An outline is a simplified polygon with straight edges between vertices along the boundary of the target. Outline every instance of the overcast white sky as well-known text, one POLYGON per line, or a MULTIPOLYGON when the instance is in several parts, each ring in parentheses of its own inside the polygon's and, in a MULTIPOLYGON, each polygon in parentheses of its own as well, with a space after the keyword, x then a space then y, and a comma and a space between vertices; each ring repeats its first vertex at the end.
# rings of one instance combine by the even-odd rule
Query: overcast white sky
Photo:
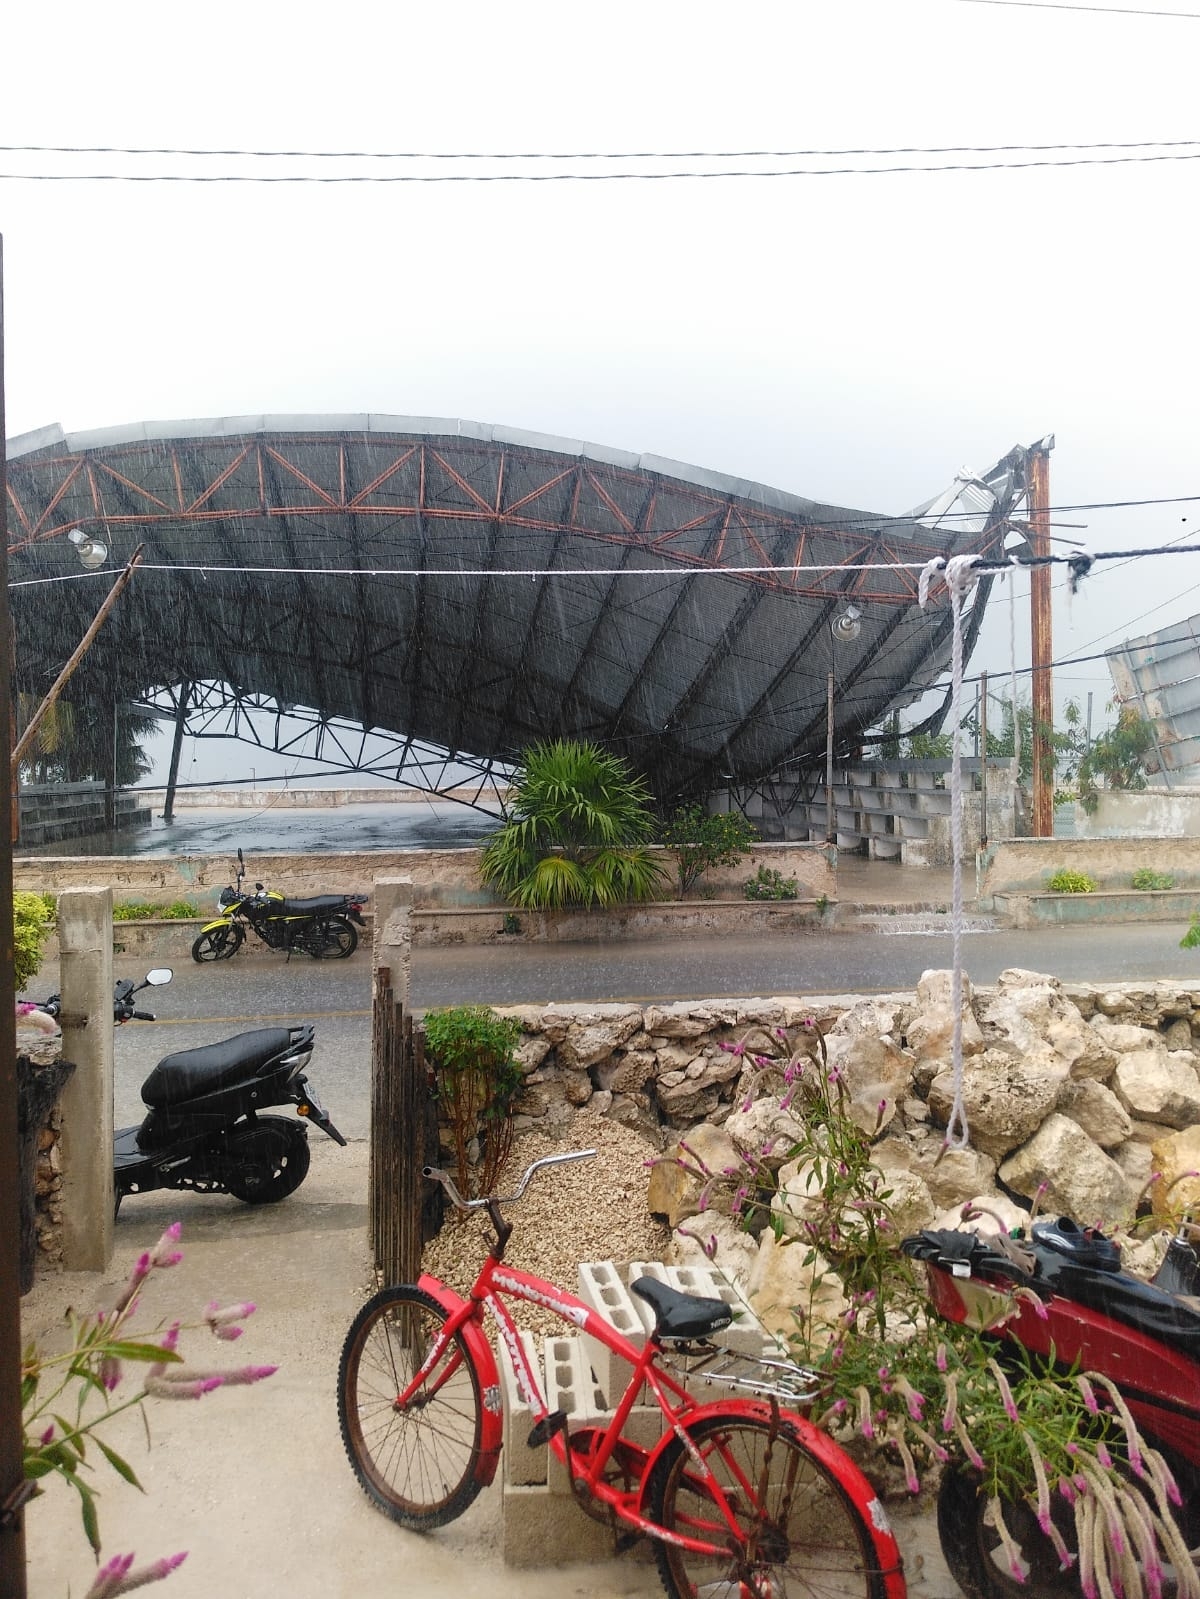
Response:
MULTIPOLYGON (((6 393, 10 436, 56 421, 73 430, 154 418, 345 411, 473 418, 669 456, 846 506, 899 513, 942 489, 955 474, 1054 432, 1050 488, 1055 505, 1200 495, 1195 389, 1198 160, 992 171, 643 182, 419 185, 145 184, 0 180, 6 271, 6 393)), ((728 151, 1199 140, 1200 3, 1157 0, 1180 17, 973 0, 793 0, 789 3, 408 3, 142 5, 62 2, 6 14, 0 144, 404 151, 728 151)), ((1097 568, 1072 603, 1056 588, 1055 656, 1086 654, 1200 612, 1200 555, 1097 568)), ((1060 515, 1091 551, 1159 544, 1200 528, 1198 503, 1060 515)), ((0 172, 262 171, 242 161, 0 155, 0 172)), ((1056 672, 1056 695, 1095 693, 1097 725, 1112 685, 1103 661, 1056 672)), ((973 665, 1008 671, 1008 620, 996 618, 973 665)), ((268 171, 377 170, 358 163, 295 161, 268 171)), ((852 158, 817 158, 779 165, 845 167, 852 158)), ((1046 156, 895 157, 974 162, 1046 156)), ((1017 652, 1029 659, 1024 606, 1017 652)))

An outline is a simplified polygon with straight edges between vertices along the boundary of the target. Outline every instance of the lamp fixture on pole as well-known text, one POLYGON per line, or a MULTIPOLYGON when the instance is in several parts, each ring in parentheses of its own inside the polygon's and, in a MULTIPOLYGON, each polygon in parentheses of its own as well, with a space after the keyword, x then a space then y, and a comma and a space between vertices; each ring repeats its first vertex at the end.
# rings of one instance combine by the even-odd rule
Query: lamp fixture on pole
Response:
POLYGON ((851 642, 859 636, 862 626, 862 611, 853 604, 847 604, 845 608, 832 620, 831 629, 835 639, 841 642, 851 642))
POLYGON ((92 537, 79 528, 74 528, 67 535, 68 541, 74 546, 81 564, 88 570, 98 570, 107 560, 109 552, 108 547, 102 540, 92 537))

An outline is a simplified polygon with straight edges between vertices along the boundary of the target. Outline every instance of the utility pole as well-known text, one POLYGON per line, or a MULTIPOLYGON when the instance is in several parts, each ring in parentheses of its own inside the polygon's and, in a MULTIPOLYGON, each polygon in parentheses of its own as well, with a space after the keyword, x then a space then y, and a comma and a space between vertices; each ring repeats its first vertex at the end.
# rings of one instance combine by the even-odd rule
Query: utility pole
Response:
MULTIPOLYGON (((7 1599, 24 1599, 27 1592, 23 1506, 35 1486, 24 1479, 20 1336, 18 1102, 15 1028, 6 1025, 14 999, 12 896, 12 845, 9 836, 0 841, 0 1149, 0 1593, 7 1599)), ((11 720, 10 647, 11 632, 7 595, 7 512, 4 381, 3 242, 0 238, 0 714, 11 720)), ((0 737, 0 793, 11 797, 13 804, 11 748, 11 724, 0 737)))
MULTIPOLYGON (((1051 567, 1045 562, 1031 566, 1030 589, 1032 676, 1032 833, 1035 838, 1053 837, 1053 752, 1052 743, 1054 712, 1052 673, 1053 649, 1051 591, 1051 567)), ((1030 453, 1028 494, 1030 551, 1035 559, 1049 557, 1049 454, 1055 443, 1052 434, 1033 446, 1030 453)))

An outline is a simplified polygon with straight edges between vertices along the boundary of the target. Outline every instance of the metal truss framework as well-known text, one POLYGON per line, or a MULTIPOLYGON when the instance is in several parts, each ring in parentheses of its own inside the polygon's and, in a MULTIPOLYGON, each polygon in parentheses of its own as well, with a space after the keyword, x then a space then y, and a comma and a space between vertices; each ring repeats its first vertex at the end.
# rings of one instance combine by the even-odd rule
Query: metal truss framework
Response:
MULTIPOLYGON (((8 467, 11 578, 65 574, 74 568, 66 533, 99 526, 117 561, 144 542, 144 568, 94 652, 87 678, 93 692, 167 707, 183 681, 209 685, 187 711, 187 730, 208 737, 218 709, 235 736, 262 745, 253 711, 309 706, 308 756, 338 771, 392 771, 435 746, 486 784, 534 738, 567 734, 598 738, 629 757, 664 797, 757 778, 824 748, 825 673, 838 672, 838 742, 847 745, 895 704, 919 694, 943 667, 950 637, 948 608, 917 610, 918 564, 941 554, 998 554, 1024 492, 1023 452, 1015 451, 993 471, 1005 480, 984 517, 888 518, 826 506, 681 468, 615 463, 589 447, 458 432, 355 430, 323 427, 172 435, 63 442, 15 454, 8 467), (865 613, 862 639, 835 652, 829 624, 848 600, 865 613)), ((50 670, 58 637, 84 618, 93 592, 69 585, 14 590, 19 678, 33 685, 50 670)), ((975 595, 968 630, 978 633, 989 584, 975 595)))

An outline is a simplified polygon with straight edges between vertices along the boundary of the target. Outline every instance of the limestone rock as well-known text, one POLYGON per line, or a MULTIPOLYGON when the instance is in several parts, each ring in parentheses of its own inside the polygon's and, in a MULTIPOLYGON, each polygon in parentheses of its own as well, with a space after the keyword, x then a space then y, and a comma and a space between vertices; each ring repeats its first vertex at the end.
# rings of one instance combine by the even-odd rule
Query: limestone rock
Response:
POLYGON ((654 1037, 667 1038, 697 1038, 714 1029, 714 1019, 707 1011, 683 1001, 667 1007, 649 1006, 645 1013, 644 1023, 646 1031, 654 1037))
POLYGON ((1132 1133, 1132 1120, 1114 1093, 1095 1079, 1085 1078, 1077 1081, 1070 1079, 1064 1084, 1055 1109, 1078 1123, 1101 1148, 1109 1150, 1125 1142, 1132 1133))
POLYGON ((1139 1051, 1154 1047, 1165 1049, 1161 1036, 1155 1031, 1129 1023, 1107 1021, 1102 1015, 1092 1026, 1107 1047, 1117 1054, 1139 1051))
POLYGON ((623 1055, 619 1055, 597 1067, 596 1078, 602 1090, 610 1090, 616 1093, 642 1089, 649 1080, 653 1078, 656 1068, 656 1055, 650 1050, 627 1050, 623 1055))
MULTIPOLYGON (((908 1023, 906 1035, 909 1047, 919 1063, 944 1065, 950 1062, 954 1020, 951 1002, 952 973, 946 970, 927 970, 917 984, 917 1013, 908 1023)), ((964 1056, 973 1055, 984 1048, 984 1038, 973 1009, 973 988, 965 974, 962 983, 962 1044, 964 1056)))
POLYGON ((592 1096, 593 1086, 589 1073, 584 1070, 564 1072, 562 1080, 566 1099, 569 1104, 579 1106, 586 1104, 592 1096))
POLYGON ((1133 1117, 1183 1129, 1200 1121, 1200 1080, 1192 1063, 1194 1059, 1190 1052, 1170 1054, 1157 1050, 1144 1050, 1122 1056, 1114 1074, 1112 1085, 1117 1097, 1133 1117))
POLYGON ((932 1224, 937 1229, 951 1229, 974 1232, 986 1238, 1000 1230, 1010 1232, 1028 1225, 1029 1213, 1007 1196, 987 1189, 979 1194, 971 1196, 939 1213, 932 1224), (963 1215, 963 1210, 969 1207, 978 1213, 968 1218, 963 1215))
MULTIPOLYGON (((1068 1073, 1064 1063, 1054 1067, 1046 1053, 1038 1060, 1028 1062, 1002 1050, 991 1048, 963 1063, 963 1097, 972 1145, 999 1159, 1028 1140, 1052 1110, 1068 1073)), ((935 1118, 943 1127, 948 1123, 953 1101, 953 1074, 948 1070, 937 1075, 930 1087, 929 1106, 935 1118)))
POLYGON ((1192 1049, 1192 1031, 1190 1019, 1176 1018, 1163 1030, 1163 1037, 1168 1051, 1187 1050, 1192 1049))
POLYGON ((1058 979, 1010 968, 1001 974, 995 993, 979 1007, 980 1022, 992 1046, 1007 1050, 1028 1061, 1045 1055, 1047 1051, 1070 1070, 1072 1076, 1108 1078, 1116 1065, 1115 1054, 1065 995, 1058 979))
POLYGON ((569 1069, 582 1070, 608 1059, 616 1049, 641 1030, 642 1018, 639 1008, 604 1007, 597 1011, 586 1011, 573 1020, 557 1047, 559 1061, 569 1069))
POLYGON ((517 1061, 523 1073, 527 1076, 541 1067, 552 1047, 550 1041, 544 1036, 531 1035, 522 1039, 515 1052, 517 1061))
POLYGON ((747 1110, 740 1107, 729 1115, 724 1125, 728 1134, 746 1155, 776 1169, 787 1160, 789 1149, 804 1137, 804 1126, 794 1110, 782 1110, 778 1099, 766 1096, 755 1100, 747 1110))
POLYGON ((758 1252, 758 1243, 729 1216, 715 1212, 706 1212, 693 1218, 674 1230, 666 1254, 666 1264, 680 1265, 710 1262, 745 1290, 753 1270, 758 1252))
POLYGON ((766 1330, 786 1336, 796 1332, 798 1323, 819 1340, 822 1330, 826 1341, 849 1306, 842 1285, 827 1261, 801 1243, 778 1243, 768 1228, 763 1233, 748 1287, 750 1303, 766 1330))
POLYGON ((1055 1113, 1048 1117, 1033 1137, 999 1168, 1001 1182, 1032 1200, 1042 1186, 1041 1207, 1046 1212, 1066 1214, 1083 1225, 1109 1225, 1128 1216, 1130 1205, 1128 1186, 1121 1168, 1069 1117, 1055 1113))
POLYGON ((1191 1126, 1177 1133, 1161 1137, 1151 1148, 1152 1165, 1159 1178, 1150 1188, 1150 1200, 1155 1215, 1165 1221, 1182 1211, 1200 1205, 1200 1176, 1186 1174, 1200 1172, 1200 1126, 1191 1126))
POLYGON ((962 1149, 946 1150, 940 1136, 913 1140, 888 1138, 875 1145, 872 1151, 872 1162, 887 1175, 900 1171, 910 1173, 920 1178, 936 1208, 941 1209, 961 1204, 976 1195, 990 1191, 994 1183, 997 1164, 995 1159, 973 1146, 962 1149))
POLYGON ((869 1135, 890 1124, 896 1115, 898 1103, 909 1094, 912 1080, 913 1058, 889 1036, 874 1036, 864 1032, 856 1035, 831 1035, 827 1042, 829 1067, 839 1069, 849 1094, 849 1112, 856 1124, 869 1135))

